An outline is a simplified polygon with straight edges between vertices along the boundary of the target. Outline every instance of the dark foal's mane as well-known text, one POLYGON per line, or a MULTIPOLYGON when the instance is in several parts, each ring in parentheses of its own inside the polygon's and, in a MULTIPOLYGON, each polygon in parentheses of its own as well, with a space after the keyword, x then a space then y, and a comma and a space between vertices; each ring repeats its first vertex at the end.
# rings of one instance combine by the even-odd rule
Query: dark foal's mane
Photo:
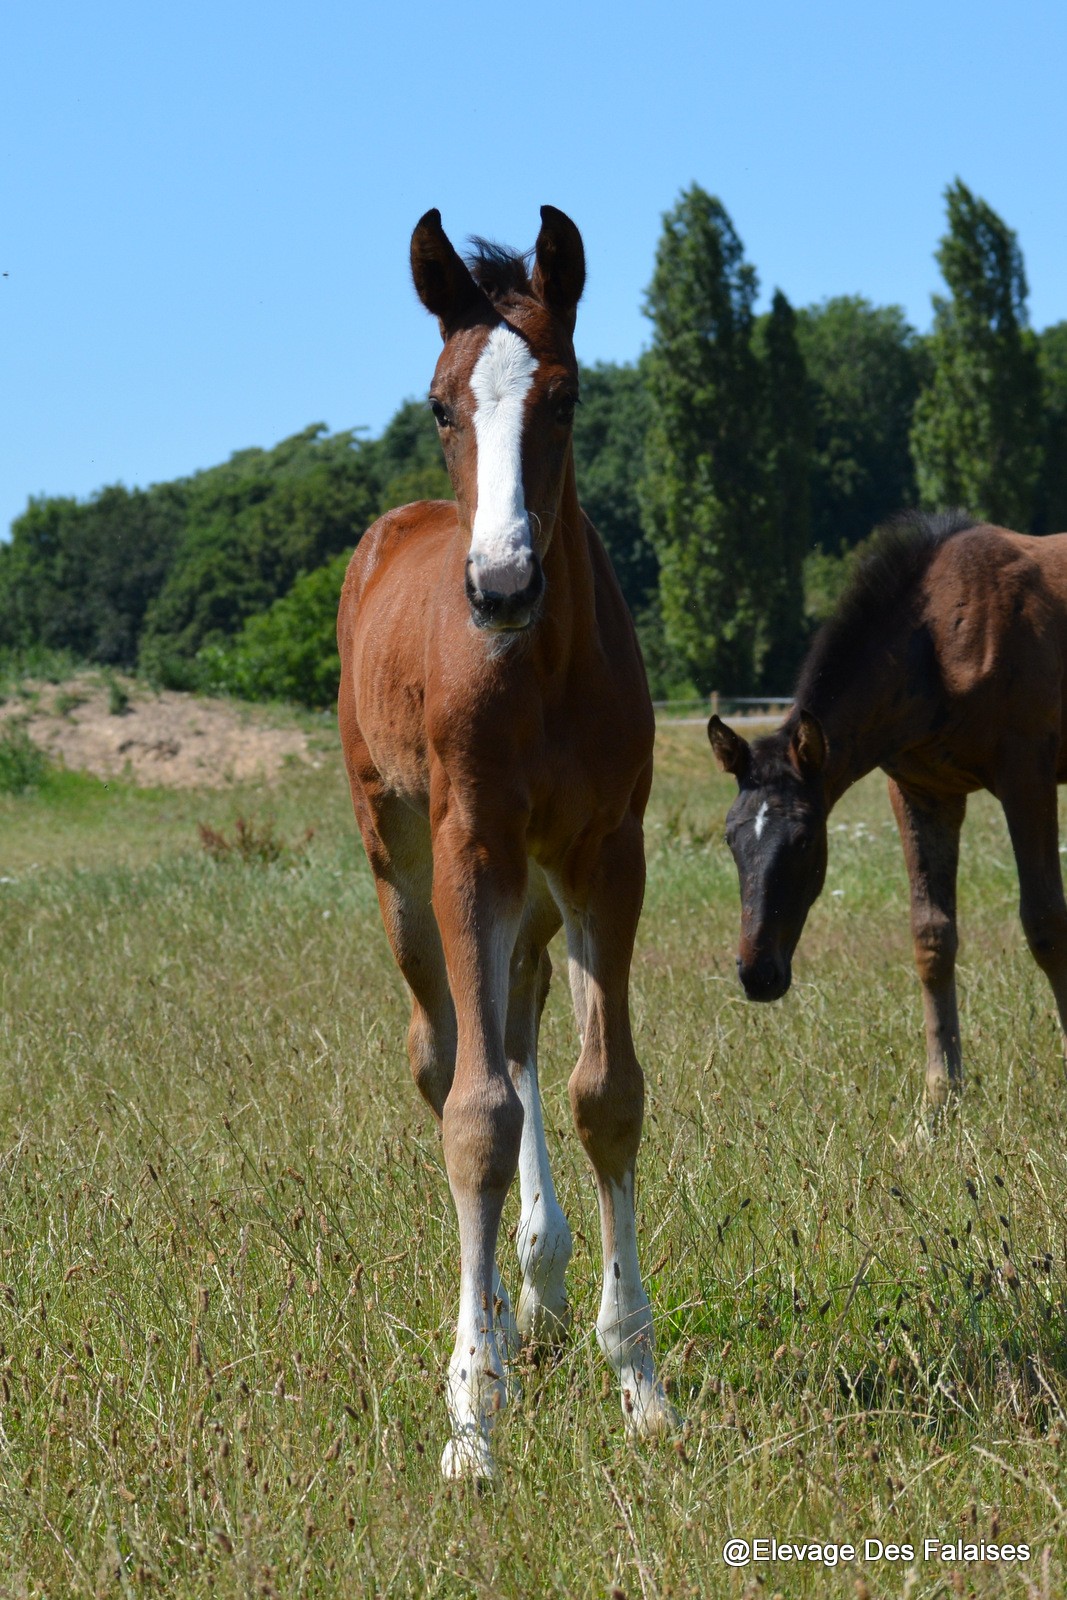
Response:
POLYGON ((474 235, 470 240, 472 250, 464 259, 474 279, 492 303, 516 296, 530 296, 532 291, 529 267, 532 253, 521 253, 474 235))
POLYGON ((907 597, 925 573, 936 551, 950 538, 977 525, 976 520, 961 510, 935 514, 904 512, 884 525, 853 575, 835 611, 819 631, 801 668, 795 694, 795 706, 818 712, 818 701, 849 682, 866 660, 872 636, 879 636, 883 620, 906 602, 907 597))

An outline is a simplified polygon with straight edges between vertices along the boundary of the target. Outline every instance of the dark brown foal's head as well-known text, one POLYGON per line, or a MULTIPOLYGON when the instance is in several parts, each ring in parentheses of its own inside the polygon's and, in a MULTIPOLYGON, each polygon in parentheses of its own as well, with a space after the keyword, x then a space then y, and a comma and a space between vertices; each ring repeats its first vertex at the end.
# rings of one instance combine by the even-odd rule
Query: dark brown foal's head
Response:
POLYGON ((562 212, 545 205, 531 273, 522 257, 484 245, 468 266, 444 234, 438 210, 428 211, 415 228, 411 244, 412 274, 421 301, 439 319, 444 343, 429 395, 458 505, 461 529, 468 542, 466 592, 474 623, 493 630, 523 630, 535 620, 544 588, 543 558, 553 535, 570 447, 573 417, 578 398, 578 370, 572 341, 576 309, 585 281, 584 251, 578 229, 562 212))
POLYGON ((824 885, 827 857, 827 809, 822 779, 827 743, 817 718, 801 710, 777 732, 751 744, 713 715, 707 732, 719 766, 736 777, 740 791, 727 816, 726 837, 738 870, 742 909, 741 932, 737 962, 739 975, 748 999, 770 1001, 781 997, 790 986, 792 957, 811 906, 824 885))

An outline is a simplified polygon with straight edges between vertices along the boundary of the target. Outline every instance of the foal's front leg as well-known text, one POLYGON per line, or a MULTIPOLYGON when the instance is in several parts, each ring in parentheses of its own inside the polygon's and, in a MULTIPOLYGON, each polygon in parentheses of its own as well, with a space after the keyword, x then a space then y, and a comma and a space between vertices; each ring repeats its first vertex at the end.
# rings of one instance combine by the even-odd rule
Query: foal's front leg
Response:
POLYGON ((441 1460, 446 1477, 491 1477, 493 1469, 489 1438, 494 1419, 506 1402, 505 1362, 507 1353, 494 1303, 497 1282, 495 1257, 501 1212, 517 1167, 524 1112, 508 1070, 504 1037, 508 1003, 509 968, 525 891, 525 852, 515 838, 476 836, 469 825, 447 818, 435 832, 433 898, 456 1012, 457 1044, 455 1076, 441 1115, 443 1150, 459 1226, 461 1258, 460 1297, 455 1348, 448 1369, 447 1397, 452 1433, 441 1460))
POLYGON ((929 797, 889 779, 889 795, 902 841, 908 874, 915 961, 922 988, 927 1050, 925 1106, 930 1123, 937 1124, 958 1100, 962 1087, 962 1060, 955 975, 957 949, 956 888, 960 835, 967 799, 959 795, 929 797))
POLYGON ((1047 977, 1053 990, 1062 1029, 1067 1044, 1067 906, 1064 896, 1059 850, 1057 789, 1053 763, 1047 763, 1046 770, 1035 770, 1034 750, 1025 747, 1006 752, 996 788, 1009 826, 1020 882, 1020 915, 1030 952, 1047 977))
POLYGON ((602 1234, 603 1292, 596 1326, 600 1346, 620 1380, 622 1407, 628 1427, 637 1436, 653 1435, 677 1427, 681 1420, 667 1399, 655 1369, 652 1313, 639 1270, 634 1194, 635 1168, 643 1121, 644 1079, 634 1048, 629 1018, 628 981, 634 940, 643 896, 644 864, 641 826, 633 814, 605 841, 591 882, 568 897, 566 885, 560 886, 566 925, 574 1001, 583 1048, 568 1085, 574 1120, 596 1177, 602 1234))

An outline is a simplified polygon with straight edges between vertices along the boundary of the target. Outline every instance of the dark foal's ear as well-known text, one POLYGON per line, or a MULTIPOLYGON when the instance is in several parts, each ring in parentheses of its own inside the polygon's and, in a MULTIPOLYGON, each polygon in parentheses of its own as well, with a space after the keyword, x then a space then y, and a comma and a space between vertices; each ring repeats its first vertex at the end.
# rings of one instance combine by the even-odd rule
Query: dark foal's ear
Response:
POLYGON ((424 306, 439 319, 443 338, 447 338, 452 327, 484 297, 469 270, 443 231, 439 209, 434 208, 425 213, 413 231, 410 249, 411 270, 416 290, 424 306))
POLYGON ((532 285, 535 295, 573 331, 577 306, 583 291, 586 276, 584 249, 580 233, 571 219, 555 207, 546 205, 541 207, 542 225, 535 245, 535 264, 532 275, 532 285))
POLYGON ((716 714, 710 718, 707 728, 707 734, 720 769, 734 774, 739 784, 747 771, 750 760, 750 747, 747 741, 724 723, 716 714))
POLYGON ((802 709, 790 741, 790 754, 800 774, 806 778, 814 777, 822 771, 826 760, 827 746, 822 726, 816 717, 802 709))

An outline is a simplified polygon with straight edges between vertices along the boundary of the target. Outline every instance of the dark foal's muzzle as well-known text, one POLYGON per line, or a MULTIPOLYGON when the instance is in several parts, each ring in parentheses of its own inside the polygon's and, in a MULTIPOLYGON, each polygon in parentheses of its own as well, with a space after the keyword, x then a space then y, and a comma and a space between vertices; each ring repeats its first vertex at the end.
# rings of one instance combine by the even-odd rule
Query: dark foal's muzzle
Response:
POLYGON ((791 961, 777 956, 764 954, 754 961, 748 962, 738 955, 737 962, 738 973, 747 998, 752 1001, 769 1002, 781 998, 789 989, 791 982, 791 961))
POLYGON ((479 627, 501 631, 519 631, 529 626, 536 616, 545 587, 545 580, 540 560, 535 553, 532 558, 532 573, 529 581, 523 589, 509 594, 480 589, 472 579, 472 564, 468 559, 465 576, 465 589, 474 622, 479 627))

